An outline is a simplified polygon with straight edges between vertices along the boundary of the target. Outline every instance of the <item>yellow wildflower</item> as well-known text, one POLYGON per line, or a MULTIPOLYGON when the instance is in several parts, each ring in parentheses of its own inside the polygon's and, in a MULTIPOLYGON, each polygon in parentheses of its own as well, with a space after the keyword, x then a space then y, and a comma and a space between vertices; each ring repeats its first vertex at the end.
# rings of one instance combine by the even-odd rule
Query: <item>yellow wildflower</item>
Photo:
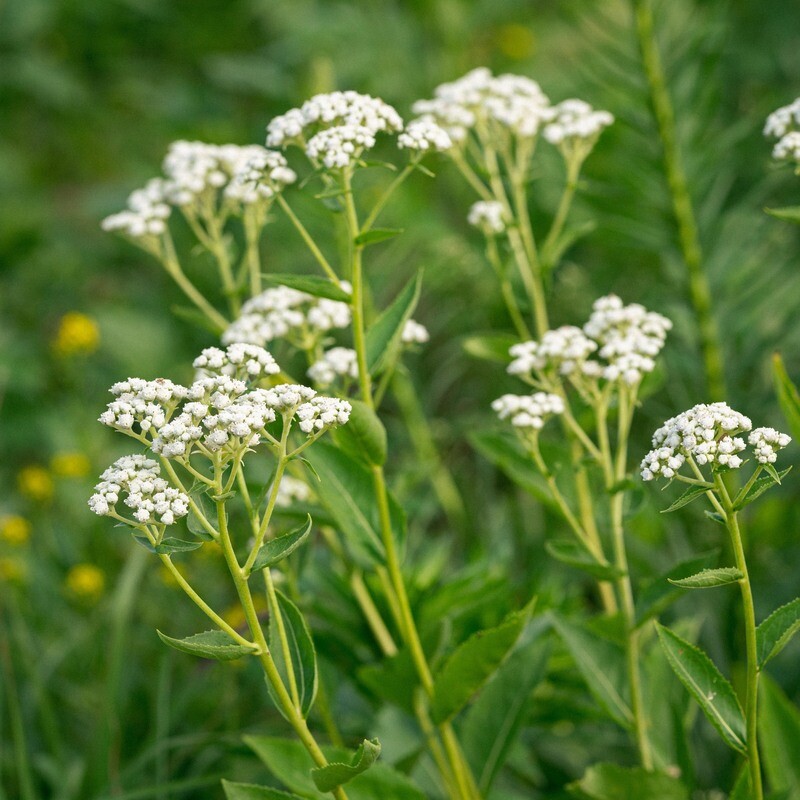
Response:
POLYGON ((53 481, 48 471, 43 467, 36 465, 32 465, 24 468, 18 473, 17 482, 20 493, 29 498, 36 501, 46 501, 53 495, 53 481))
POLYGON ((65 580, 65 586, 68 592, 83 601, 96 602, 102 594, 105 586, 105 576, 102 570, 93 564, 83 563, 70 568, 65 580))
POLYGON ((90 462, 87 456, 78 452, 65 452, 58 453, 51 459, 51 467, 54 473, 60 477, 73 478, 78 478, 86 475, 90 472, 91 466, 90 462))
POLYGON ((53 346, 58 353, 65 356, 93 352, 99 344, 99 329, 97 324, 91 317, 79 312, 68 312, 61 319, 57 333, 53 341, 53 346))
POLYGON ((501 52, 509 58, 516 60, 523 60, 530 57, 535 52, 535 37, 533 31, 527 26, 517 23, 511 23, 500 27, 497 32, 496 37, 497 44, 501 52))
POLYGON ((28 540, 30 536, 31 526, 28 520, 18 515, 6 515, 0 519, 0 539, 12 545, 17 546, 25 544, 28 540))
POLYGON ((25 568, 22 562, 17 559, 11 558, 0 558, 0 582, 14 583, 19 584, 23 582, 25 575, 25 568))

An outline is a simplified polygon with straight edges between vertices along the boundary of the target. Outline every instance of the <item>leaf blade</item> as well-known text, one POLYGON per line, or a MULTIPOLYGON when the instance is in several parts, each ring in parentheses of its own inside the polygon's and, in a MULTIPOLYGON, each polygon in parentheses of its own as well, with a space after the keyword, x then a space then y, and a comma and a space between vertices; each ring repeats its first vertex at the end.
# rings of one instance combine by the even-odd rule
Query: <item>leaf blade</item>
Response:
POLYGON ((743 578, 743 574, 739 569, 732 567, 723 567, 714 569, 705 569, 700 572, 682 579, 668 579, 670 583, 681 588, 693 589, 706 588, 711 588, 737 582, 743 578))
POLYGON ((780 653, 793 636, 800 628, 800 597, 777 609, 757 626, 756 632, 758 663, 759 669, 763 669, 767 662, 780 653))
POLYGON ((312 769, 311 776, 318 790, 325 792, 330 792, 361 774, 371 767, 377 760, 381 751, 380 743, 377 739, 369 740, 364 738, 350 764, 336 761, 325 766, 312 769))
POLYGON ((275 565, 287 557, 303 543, 309 535, 312 527, 312 518, 308 513, 306 522, 286 534, 264 542, 258 552, 252 566, 251 573, 275 565))
POLYGON ((223 631, 215 630, 210 630, 181 639, 170 637, 157 630, 158 637, 167 645, 182 652, 199 657, 223 661, 232 660, 254 653, 255 649, 237 643, 223 631))

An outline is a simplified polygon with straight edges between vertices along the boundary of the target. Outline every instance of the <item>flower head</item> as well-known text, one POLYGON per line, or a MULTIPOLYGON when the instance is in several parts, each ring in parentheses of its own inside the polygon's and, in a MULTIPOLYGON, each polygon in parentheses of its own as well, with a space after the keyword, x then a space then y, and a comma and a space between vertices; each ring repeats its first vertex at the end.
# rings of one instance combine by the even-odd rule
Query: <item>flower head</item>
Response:
POLYGON ((557 395, 543 392, 536 392, 530 395, 523 395, 505 394, 491 403, 493 409, 501 420, 508 420, 515 428, 534 432, 541 429, 549 417, 564 413, 565 407, 563 399, 557 395))
POLYGON ((82 353, 90 353, 97 349, 100 338, 99 329, 96 321, 87 315, 79 312, 69 312, 62 317, 53 343, 55 349, 60 355, 70 356, 82 353))
POLYGON ((756 460, 761 464, 773 464, 777 459, 777 452, 791 443, 791 437, 784 433, 782 433, 773 428, 761 427, 753 430, 748 437, 748 444, 752 446, 756 460))
POLYGON ((430 151, 445 151, 450 149, 453 145, 452 139, 445 129, 429 118, 422 118, 410 121, 404 130, 398 137, 398 146, 402 149, 414 150, 422 153, 430 151))
POLYGON ((467 219, 469 224, 479 229, 488 237, 500 234, 505 231, 507 222, 505 212, 502 204, 497 201, 476 201, 470 208, 467 219))
POLYGON ((296 413, 300 429, 307 434, 318 434, 328 429, 348 423, 352 407, 348 401, 333 397, 323 396, 317 396, 308 402, 301 405, 297 408, 296 413))
POLYGON ((426 327, 413 319, 408 319, 404 326, 401 335, 401 339, 402 343, 407 345, 420 344, 426 344, 430 339, 430 335, 426 327))
POLYGON ((568 99, 555 106, 553 117, 544 128, 543 136, 549 143, 560 146, 574 144, 581 141, 593 142, 604 128, 610 126, 614 121, 613 115, 606 111, 592 109, 591 105, 579 99, 568 99))
POLYGON ((179 402, 187 396, 188 390, 184 387, 166 379, 158 379, 150 381, 138 378, 130 378, 125 381, 115 383, 109 391, 117 398, 107 405, 107 410, 100 415, 99 420, 103 424, 124 432, 131 432, 136 424, 143 434, 164 425, 179 402))
POLYGON ((202 376, 224 375, 241 380, 255 381, 267 376, 276 374, 280 372, 280 368, 271 354, 261 346, 238 342, 230 344, 224 351, 215 347, 207 348, 193 361, 193 366, 200 371, 202 376))
POLYGON ((312 381, 321 386, 329 386, 339 377, 354 379, 358 377, 357 355, 354 349, 340 347, 334 347, 324 353, 322 358, 317 361, 307 370, 307 374, 312 381))

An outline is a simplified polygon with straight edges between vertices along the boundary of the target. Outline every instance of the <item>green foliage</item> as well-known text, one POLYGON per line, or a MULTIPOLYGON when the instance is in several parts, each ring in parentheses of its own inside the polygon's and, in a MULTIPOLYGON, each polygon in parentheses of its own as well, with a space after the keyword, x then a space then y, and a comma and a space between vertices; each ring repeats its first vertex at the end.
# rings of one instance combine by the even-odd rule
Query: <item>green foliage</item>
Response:
POLYGON ((226 800, 296 800, 299 796, 268 787, 251 784, 239 783, 223 780, 222 784, 225 794, 226 800))
POLYGON ((608 562, 599 562, 581 543, 569 540, 556 540, 547 542, 545 546, 549 555, 561 562, 578 569, 596 578, 609 581, 620 577, 621 571, 608 562))
POLYGON ((673 777, 657 772, 647 771, 641 768, 626 768, 610 763, 602 763, 591 766, 582 778, 568 787, 571 795, 582 800, 689 800, 689 790, 673 777))
POLYGON ((350 399, 352 409, 348 424, 335 431, 335 438, 338 445, 350 455, 357 457, 369 465, 381 466, 385 463, 387 455, 387 441, 386 430, 375 412, 362 401, 355 399, 350 399))
POLYGON ((776 793, 785 792, 786 800, 798 800, 800 796, 800 713, 795 705, 789 700, 776 682, 767 676, 762 676, 760 687, 759 735, 762 757, 771 788, 776 793))
POLYGON ((216 630, 210 630, 181 639, 176 639, 168 636, 159 631, 157 633, 162 642, 179 651, 204 658, 222 661, 234 660, 243 656, 253 654, 253 649, 235 642, 232 638, 222 631, 216 630))
POLYGON ((800 439, 800 393, 794 383, 788 375, 784 361, 779 353, 774 353, 772 358, 773 374, 773 380, 779 404, 784 417, 789 424, 789 428, 795 440, 800 439))
POLYGON ((311 516, 307 515, 307 521, 288 533, 276 538, 265 541, 262 545, 257 554, 252 567, 253 572, 273 566, 281 561, 297 549, 308 537, 312 528, 312 521, 311 516))
POLYGON ((286 286, 311 295, 347 303, 351 302, 351 295, 335 284, 328 278, 288 273, 272 274, 263 275, 263 280, 270 286, 286 286))
POLYGON ((743 488, 739 494, 734 499, 734 509, 739 510, 750 504, 769 489, 778 484, 780 484, 782 479, 792 470, 791 466, 776 474, 769 474, 756 480, 748 491, 743 488))
POLYGON ((378 739, 364 740, 358 748, 350 763, 333 762, 325 767, 316 768, 311 771, 312 778, 318 790, 325 792, 329 792, 350 781, 370 768, 377 760, 382 750, 378 739))
POLYGON ((756 630, 758 661, 759 668, 763 668, 767 662, 780 653, 800 628, 800 597, 778 608, 761 623, 756 630))
POLYGON ((700 572, 685 578, 677 579, 668 579, 670 583, 681 588, 691 589, 704 588, 711 588, 737 582, 743 578, 742 572, 736 568, 730 567, 722 567, 724 568, 706 569, 700 572))

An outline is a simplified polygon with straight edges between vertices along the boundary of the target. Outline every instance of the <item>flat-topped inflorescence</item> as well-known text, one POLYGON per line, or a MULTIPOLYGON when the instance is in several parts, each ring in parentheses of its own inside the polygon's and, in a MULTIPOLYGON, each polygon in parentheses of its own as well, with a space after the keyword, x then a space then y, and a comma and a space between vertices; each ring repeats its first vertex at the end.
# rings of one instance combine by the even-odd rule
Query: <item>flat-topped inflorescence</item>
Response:
POLYGON ((791 103, 776 110, 768 116, 764 129, 764 136, 778 138, 772 153, 774 159, 796 163, 800 169, 800 97, 791 103))
POLYGON ((506 229, 508 221, 502 203, 495 201, 476 201, 470 208, 467 218, 469 224, 477 228, 487 237, 495 236, 503 233, 506 229))
POLYGON ((328 386, 335 382, 337 378, 354 379, 358 378, 357 354, 354 349, 342 347, 334 347, 329 350, 307 370, 307 375, 316 384, 322 386, 328 386))
POLYGON ((565 407, 563 399, 559 395, 543 392, 536 392, 530 395, 523 395, 505 394, 491 403, 493 409, 501 420, 509 420, 513 427, 527 431, 538 432, 550 417, 564 413, 565 407))
POLYGON ((192 364, 203 377, 222 375, 243 380, 249 380, 254 381, 280 372, 280 368, 271 354, 261 346, 240 342, 231 343, 225 350, 214 347, 204 349, 192 364))

